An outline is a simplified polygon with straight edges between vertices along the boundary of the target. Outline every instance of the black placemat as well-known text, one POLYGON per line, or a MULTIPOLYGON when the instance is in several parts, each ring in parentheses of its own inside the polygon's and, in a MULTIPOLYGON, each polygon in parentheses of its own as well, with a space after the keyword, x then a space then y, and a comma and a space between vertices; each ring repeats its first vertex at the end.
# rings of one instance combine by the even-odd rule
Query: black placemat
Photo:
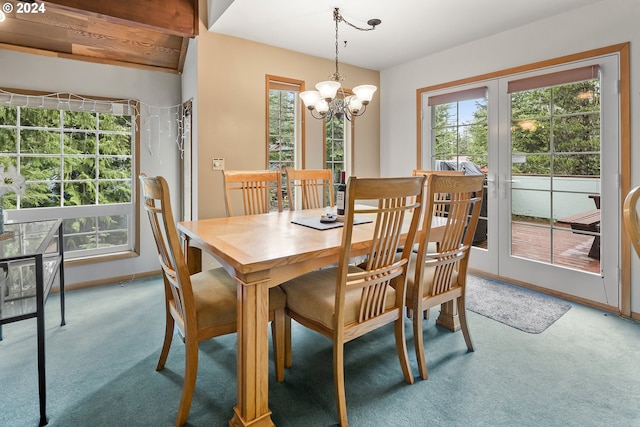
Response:
MULTIPOLYGON (((339 221, 331 222, 321 222, 319 217, 315 217, 311 218, 298 218, 291 221, 292 223, 300 225, 309 227, 320 230, 324 230, 342 227, 344 223, 339 221)), ((354 220, 354 225, 373 222, 371 219, 363 218, 359 218, 355 217, 354 220)))

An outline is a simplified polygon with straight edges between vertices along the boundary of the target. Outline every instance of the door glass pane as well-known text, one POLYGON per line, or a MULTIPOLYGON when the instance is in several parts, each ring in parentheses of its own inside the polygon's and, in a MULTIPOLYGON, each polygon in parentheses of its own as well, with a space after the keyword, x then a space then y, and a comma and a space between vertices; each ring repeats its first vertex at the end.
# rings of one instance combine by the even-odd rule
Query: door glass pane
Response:
POLYGON ((524 91, 511 94, 511 139, 512 161, 511 192, 511 216, 512 224, 511 255, 547 263, 574 268, 589 272, 599 273, 600 235, 599 191, 600 187, 600 79, 592 79, 580 82, 524 91))
MULTIPOLYGON (((435 105, 432 109, 432 141, 435 141, 433 157, 434 163, 431 167, 437 170, 464 170, 467 175, 488 174, 488 134, 487 99, 484 97, 435 105)), ((479 220, 474 238, 474 246, 483 249, 487 248, 487 233, 488 229, 487 212, 487 190, 485 181, 484 195, 479 220)))

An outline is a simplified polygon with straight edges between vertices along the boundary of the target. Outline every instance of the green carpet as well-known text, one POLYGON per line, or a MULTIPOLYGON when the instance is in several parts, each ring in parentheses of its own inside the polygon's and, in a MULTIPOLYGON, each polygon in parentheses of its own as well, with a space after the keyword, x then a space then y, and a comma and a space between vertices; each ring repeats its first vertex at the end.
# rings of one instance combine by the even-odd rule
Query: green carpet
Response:
MULTIPOLYGON (((572 303, 572 309, 541 334, 528 334, 469 311, 469 324, 476 351, 468 353, 462 335, 434 326, 435 312, 424 326, 429 381, 418 380, 410 323, 405 322, 415 384, 405 385, 395 351, 392 327, 386 327, 346 345, 346 387, 350 426, 640 426, 640 324, 572 303)), ((48 408, 50 427, 118 426, 173 426, 182 385, 184 346, 176 338, 163 373, 154 370, 161 345, 163 330, 163 291, 160 279, 147 279, 124 284, 67 292, 67 326, 59 327, 58 295, 52 295, 46 307, 48 408)), ((277 426, 334 426, 337 421, 333 385, 331 344, 327 339, 294 323, 293 336, 293 367, 286 371, 285 383, 276 384, 271 362, 269 397, 273 420, 277 426)), ((38 417, 35 321, 28 320, 4 326, 5 341, 0 342, 0 427, 37 426, 38 417)), ((227 426, 236 400, 236 334, 202 343, 198 379, 188 426, 227 426)))

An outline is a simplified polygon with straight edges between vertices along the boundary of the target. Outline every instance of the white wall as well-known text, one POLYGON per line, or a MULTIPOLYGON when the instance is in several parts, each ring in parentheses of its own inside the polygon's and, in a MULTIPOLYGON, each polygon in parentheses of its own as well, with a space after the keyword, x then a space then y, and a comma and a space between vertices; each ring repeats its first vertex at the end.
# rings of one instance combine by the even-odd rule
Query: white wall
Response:
MULTIPOLYGON (((636 141, 640 141, 640 126, 633 125, 640 123, 640 0, 604 0, 592 5, 477 41, 381 71, 381 141, 380 170, 382 176, 404 175, 416 167, 416 89, 475 76, 625 42, 630 42, 631 72, 631 96, 632 186, 640 185, 640 173, 636 172, 640 167, 640 149, 635 149, 636 141)), ((634 256, 632 260, 632 311, 640 312, 640 261, 634 256)), ((535 1, 530 5, 535 8, 535 1)))
MULTIPOLYGON (((181 84, 179 75, 63 59, 3 50, 0 50, 0 87, 7 88, 43 91, 49 93, 61 92, 81 95, 128 99, 136 99, 147 105, 157 107, 167 107, 181 104, 181 84)), ((145 213, 141 211, 141 256, 127 259, 65 268, 65 281, 67 285, 104 280, 109 278, 158 270, 157 252, 145 213)), ((140 171, 150 175, 164 175, 172 188, 178 188, 179 166, 179 156, 174 135, 170 135, 166 132, 152 132, 153 141, 149 139, 145 127, 141 125, 140 171)), ((172 194, 172 203, 177 206, 179 194, 172 194)), ((13 214, 10 219, 19 220, 19 215, 13 214)))

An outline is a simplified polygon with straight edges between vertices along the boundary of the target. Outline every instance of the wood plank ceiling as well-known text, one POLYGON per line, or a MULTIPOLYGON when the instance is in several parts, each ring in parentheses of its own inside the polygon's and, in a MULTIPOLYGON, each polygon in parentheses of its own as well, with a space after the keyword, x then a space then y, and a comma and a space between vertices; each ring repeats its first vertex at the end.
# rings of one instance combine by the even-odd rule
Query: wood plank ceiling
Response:
POLYGON ((198 0, 73 0, 35 1, 2 0, 5 20, 0 23, 0 48, 80 60, 179 73, 183 69, 189 38, 196 36, 198 29, 198 0), (13 5, 12 11, 7 13, 7 4, 13 5))

